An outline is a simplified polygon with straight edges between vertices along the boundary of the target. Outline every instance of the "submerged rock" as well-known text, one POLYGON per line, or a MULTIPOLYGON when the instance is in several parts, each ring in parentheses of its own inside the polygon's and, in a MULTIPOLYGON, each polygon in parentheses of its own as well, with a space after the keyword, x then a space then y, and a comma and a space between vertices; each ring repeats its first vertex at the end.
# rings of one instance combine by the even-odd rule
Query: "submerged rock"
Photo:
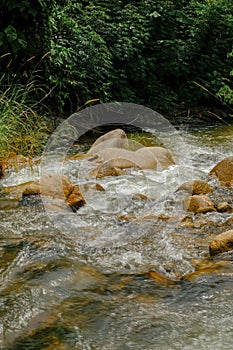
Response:
POLYGON ((213 211, 217 211, 216 210, 213 203, 208 196, 204 195, 192 195, 194 196, 189 196, 185 198, 183 203, 184 205, 184 209, 190 212, 197 213, 205 213, 213 211))
POLYGON ((226 186, 233 186, 233 156, 225 158, 221 161, 210 171, 209 175, 215 175, 218 179, 219 180, 221 185, 226 186))
POLYGON ((182 280, 190 282, 196 282, 202 279, 207 277, 208 275, 219 274, 219 275, 227 273, 232 274, 233 269, 232 267, 232 263, 228 261, 222 261, 214 262, 207 260, 200 263, 195 267, 195 271, 191 272, 188 273, 181 277, 181 281, 182 280))
POLYGON ((218 235, 210 242, 209 249, 210 255, 212 256, 225 252, 233 250, 233 230, 228 230, 230 231, 226 231, 218 235))

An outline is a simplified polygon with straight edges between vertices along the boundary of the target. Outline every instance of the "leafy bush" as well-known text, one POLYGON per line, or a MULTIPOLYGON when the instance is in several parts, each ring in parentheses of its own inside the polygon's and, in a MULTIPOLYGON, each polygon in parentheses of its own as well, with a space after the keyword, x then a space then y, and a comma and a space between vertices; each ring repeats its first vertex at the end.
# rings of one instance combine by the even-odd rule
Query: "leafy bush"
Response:
POLYGON ((49 103, 55 113, 59 112, 69 114, 76 110, 88 100, 98 98, 102 102, 115 100, 139 103, 149 106, 162 112, 170 111, 175 109, 213 103, 212 96, 192 82, 194 81, 203 86, 214 94, 218 94, 225 102, 232 103, 231 91, 232 87, 229 74, 232 69, 232 56, 227 54, 232 50, 233 16, 233 0, 136 0, 123 0, 110 2, 106 0, 79 1, 73 0, 54 0, 50 1, 40 0, 4 0, 0 12, 4 19, 0 24, 0 46, 3 52, 11 52, 16 59, 17 64, 12 63, 12 70, 23 83, 25 79, 25 72, 29 75, 32 69, 30 63, 21 70, 17 69, 31 56, 42 57, 45 52, 51 52, 48 60, 44 61, 41 67, 43 76, 44 84, 51 93, 49 103))

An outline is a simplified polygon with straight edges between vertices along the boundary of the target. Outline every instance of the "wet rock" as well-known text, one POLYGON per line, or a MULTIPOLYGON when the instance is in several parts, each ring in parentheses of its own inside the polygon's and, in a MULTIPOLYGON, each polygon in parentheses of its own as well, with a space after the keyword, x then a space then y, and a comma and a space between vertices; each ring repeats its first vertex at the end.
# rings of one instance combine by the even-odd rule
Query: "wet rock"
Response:
POLYGON ((90 175, 91 177, 100 178, 111 176, 118 176, 123 175, 124 172, 118 167, 114 166, 113 162, 111 160, 107 162, 98 166, 96 169, 90 171, 90 175))
POLYGON ((22 195, 28 196, 26 195, 37 195, 41 194, 41 190, 40 186, 39 181, 35 181, 33 182, 27 184, 29 185, 23 184, 22 185, 23 190, 22 195), (25 185, 27 186, 24 186, 25 185))
POLYGON ((59 199, 65 199, 67 203, 71 208, 76 210, 85 204, 85 200, 77 185, 74 185, 66 175, 54 174, 49 174, 44 176, 39 180, 41 195, 59 199))
POLYGON ((214 262, 210 261, 206 260, 208 261, 203 261, 196 266, 196 271, 191 272, 181 277, 181 280, 192 282, 196 282, 201 279, 206 278, 206 276, 214 274, 223 274, 227 273, 231 274, 233 271, 232 263, 229 261, 222 261, 214 262))
POLYGON ((151 199, 147 196, 143 194, 139 193, 135 193, 137 194, 134 194, 132 198, 134 199, 138 199, 146 201, 150 201, 151 199))
POLYGON ((1 190, 2 193, 5 194, 9 195, 9 197, 16 199, 21 199, 24 191, 32 184, 34 184, 34 181, 30 181, 28 182, 14 186, 2 187, 1 190))
POLYGON ((85 204, 85 200, 77 185, 74 185, 66 175, 56 174, 45 174, 40 180, 28 182, 17 186, 13 186, 2 189, 5 194, 9 194, 16 199, 21 200, 23 196, 37 195, 41 195, 45 198, 44 202, 47 209, 54 207, 52 209, 59 208, 59 212, 62 208, 66 209, 67 205, 74 209, 78 209, 85 204), (47 201, 46 199, 47 197, 56 201, 47 201))
POLYGON ((117 217, 119 220, 126 221, 132 221, 138 219, 134 216, 125 214, 126 215, 121 215, 117 217))
POLYGON ((212 187, 205 181, 201 180, 195 180, 193 181, 189 181, 182 184, 177 190, 178 191, 185 191, 193 195, 205 194, 212 193, 213 191, 212 187))
POLYGON ((212 256, 225 252, 233 250, 233 230, 228 230, 230 231, 226 231, 218 235, 210 242, 209 249, 210 255, 212 256))
POLYGON ((126 148, 128 144, 128 141, 127 136, 123 130, 119 129, 115 129, 103 135, 96 140, 88 152, 88 154, 94 154, 104 149, 113 147, 116 148, 126 148))
POLYGON ((69 289, 76 290, 74 291, 95 290, 104 291, 106 287, 108 281, 107 277, 103 274, 97 269, 91 266, 85 265, 83 265, 78 269, 70 280, 70 284, 69 289))
POLYGON ((233 224, 233 217, 228 218, 225 222, 224 225, 228 226, 232 226, 233 224))
POLYGON ((221 161, 210 171, 209 175, 215 175, 218 179, 219 180, 221 185, 224 186, 233 186, 233 156, 225 158, 221 161))
POLYGON ((110 282, 107 288, 109 291, 114 292, 120 291, 126 287, 126 286, 134 280, 134 275, 130 276, 116 276, 110 280, 110 282))
POLYGON ((184 205, 184 209, 187 211, 195 213, 205 213, 213 211, 217 211, 216 210, 213 203, 208 196, 204 195, 192 195, 194 196, 189 196, 185 198, 183 203, 184 205))
POLYGON ((147 273, 146 276, 153 279, 153 280, 162 285, 167 285, 165 286, 172 285, 175 283, 175 282, 163 275, 159 273, 154 271, 151 271, 147 273))
MULTIPOLYGON (((41 194, 44 196, 48 196, 50 197, 63 199, 65 197, 67 199, 72 192, 74 187, 74 185, 66 175, 56 174, 46 174, 37 182, 34 184, 39 184, 39 193, 37 194, 41 194)), ((24 191, 24 195, 26 194, 24 191)))
POLYGON ((70 207, 76 210, 83 206, 85 204, 85 200, 82 194, 77 186, 73 186, 72 191, 67 198, 67 202, 70 207))
POLYGON ((229 212, 229 213, 233 212, 233 209, 231 205, 227 202, 222 202, 218 204, 217 203, 217 208, 216 208, 218 212, 229 212))

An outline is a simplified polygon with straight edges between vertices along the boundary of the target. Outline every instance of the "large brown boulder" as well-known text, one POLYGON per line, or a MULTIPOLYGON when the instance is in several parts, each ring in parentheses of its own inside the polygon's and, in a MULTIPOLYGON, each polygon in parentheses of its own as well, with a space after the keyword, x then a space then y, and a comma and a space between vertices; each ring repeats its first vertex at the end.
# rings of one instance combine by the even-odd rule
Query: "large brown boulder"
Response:
POLYGON ((233 230, 228 230, 230 231, 226 231, 218 235, 210 242, 209 249, 210 255, 215 255, 232 250, 233 250, 233 230))
POLYGON ((204 195, 192 195, 194 196, 189 196, 185 198, 183 203, 184 205, 184 209, 190 212, 197 213, 205 213, 213 211, 217 211, 216 210, 213 203, 208 196, 204 195))
POLYGON ((47 174, 42 176, 40 180, 28 182, 17 186, 13 186, 3 189, 4 193, 9 195, 14 198, 20 200, 22 196, 37 195, 41 195, 44 197, 49 197, 53 200, 55 200, 53 203, 57 203, 55 201, 61 205, 61 201, 62 202, 76 210, 85 204, 85 200, 77 185, 74 185, 66 175, 56 174, 47 174))
POLYGON ((170 166, 175 164, 171 151, 163 147, 153 146, 149 147, 144 147, 137 150, 136 152, 137 156, 139 154, 143 157, 148 157, 148 155, 150 152, 153 156, 156 162, 156 169, 159 170, 163 170, 169 167, 170 166))
POLYGON ((203 180, 192 180, 194 181, 189 181, 182 184, 177 190, 178 191, 184 191, 189 193, 193 195, 205 194, 212 193, 213 191, 212 187, 205 181, 203 180))
POLYGON ((88 154, 93 154, 97 153, 101 150, 114 147, 115 148, 126 148, 128 144, 128 141, 127 136, 123 130, 119 129, 115 129, 103 135, 96 140, 88 152, 88 154))
POLYGON ((55 198, 61 198, 59 199, 68 198, 72 191, 73 191, 74 185, 66 175, 56 174, 45 174, 39 181, 40 189, 40 193, 45 196, 49 196, 55 198))
POLYGON ((90 173, 91 176, 97 178, 101 178, 111 176, 119 176, 123 174, 123 170, 118 167, 114 165, 114 161, 112 160, 109 161, 99 165, 96 169, 93 169, 90 173))
POLYGON ((144 169, 162 170, 175 163, 171 152, 165 148, 161 147, 141 147, 135 151, 127 149, 128 143, 127 136, 123 130, 119 129, 115 129, 103 135, 97 139, 88 152, 89 155, 95 155, 98 157, 94 160, 99 163, 110 162, 108 166, 121 169, 134 167, 144 169))
POLYGON ((108 148, 101 150, 97 153, 99 157, 98 161, 102 163, 107 162, 113 167, 121 169, 130 168, 152 169, 157 170, 157 161, 155 157, 151 152, 146 150, 146 148, 143 148, 143 152, 141 151, 140 153, 124 149, 112 147, 113 148, 108 148))
POLYGON ((233 156, 231 156, 226 158, 221 161, 210 171, 209 175, 215 175, 223 186, 233 186, 233 156))
MULTIPOLYGON (((56 174, 47 174, 42 177, 38 183, 34 183, 35 189, 39 182, 40 189, 40 194, 44 196, 49 197, 60 199, 64 199, 69 206, 73 209, 78 209, 85 204, 85 200, 77 185, 74 185, 66 175, 56 174)), ((24 195, 29 194, 32 184, 30 188, 23 192, 24 195)))

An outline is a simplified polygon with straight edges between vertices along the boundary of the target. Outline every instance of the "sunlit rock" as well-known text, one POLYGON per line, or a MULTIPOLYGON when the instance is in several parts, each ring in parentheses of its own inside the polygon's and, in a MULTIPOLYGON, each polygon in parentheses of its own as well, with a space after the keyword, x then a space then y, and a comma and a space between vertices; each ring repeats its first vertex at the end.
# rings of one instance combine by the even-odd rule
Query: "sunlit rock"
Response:
POLYGON ((175 164, 172 153, 171 151, 163 147, 154 146, 152 147, 144 147, 139 149, 134 153, 139 154, 143 157, 148 157, 149 152, 152 154, 156 161, 157 166, 156 167, 157 170, 163 170, 169 167, 170 166, 175 164))
POLYGON ((209 247, 209 251, 211 256, 219 254, 225 252, 233 250, 233 230, 228 230, 230 231, 226 231, 216 236, 210 243, 209 247))
POLYGON ((83 196, 78 187, 79 186, 73 186, 71 193, 70 193, 66 199, 69 206, 74 209, 76 210, 83 206, 85 204, 85 200, 83 196))
POLYGON ((21 200, 23 196, 37 195, 41 195, 45 198, 45 202, 48 207, 46 208, 62 208, 62 203, 69 206, 74 209, 78 209, 85 204, 85 200, 77 185, 74 185, 66 175, 56 174, 45 174, 40 180, 28 182, 17 186, 13 186, 2 189, 4 193, 9 195, 16 199, 21 200), (46 203, 46 197, 53 199, 54 201, 46 203))
POLYGON ((128 141, 126 133, 123 130, 119 129, 115 129, 103 135, 96 140, 88 152, 88 154, 93 154, 97 153, 102 150, 108 148, 113 148, 111 147, 118 148, 126 148, 128 144, 128 141))
POLYGON ((120 129, 115 129, 97 139, 87 154, 96 155, 95 162, 104 164, 102 163, 108 162, 108 169, 103 171, 101 166, 95 171, 98 172, 99 170, 99 177, 108 176, 118 176, 118 169, 135 168, 146 169, 161 170, 165 169, 171 165, 175 164, 172 153, 165 148, 161 147, 141 147, 135 151, 127 149, 128 143, 127 137, 124 131, 120 129), (112 175, 100 175, 103 173, 115 173, 112 175))
POLYGON ((225 158, 221 161, 210 171, 209 175, 215 175, 218 179, 221 185, 226 186, 233 186, 233 156, 225 158))
POLYGON ((36 182, 33 181, 30 181, 28 182, 13 186, 3 187, 2 186, 1 191, 3 194, 7 194, 10 198, 18 199, 19 201, 22 197, 24 191, 36 182))
POLYGON ((114 162, 111 160, 109 161, 99 165, 97 168, 90 171, 90 176, 96 178, 101 178, 111 176, 118 176, 123 175, 123 171, 119 168, 120 167, 114 166, 114 162))
POLYGON ((205 213, 213 211, 217 211, 216 210, 213 203, 208 196, 204 195, 195 195, 193 196, 189 196, 184 199, 184 209, 190 212, 197 213, 205 213))
POLYGON ((212 187, 205 181, 201 180, 195 180, 193 181, 189 181, 182 184, 177 190, 178 191, 184 191, 194 195, 205 194, 212 193, 213 191, 212 187))
POLYGON ((113 148, 106 148, 102 150, 97 153, 99 157, 98 161, 102 163, 107 162, 113 166, 121 169, 128 168, 152 169, 157 170, 157 161, 154 155, 145 147, 141 149, 144 150, 139 153, 139 150, 135 152, 129 150, 112 147, 113 148))

